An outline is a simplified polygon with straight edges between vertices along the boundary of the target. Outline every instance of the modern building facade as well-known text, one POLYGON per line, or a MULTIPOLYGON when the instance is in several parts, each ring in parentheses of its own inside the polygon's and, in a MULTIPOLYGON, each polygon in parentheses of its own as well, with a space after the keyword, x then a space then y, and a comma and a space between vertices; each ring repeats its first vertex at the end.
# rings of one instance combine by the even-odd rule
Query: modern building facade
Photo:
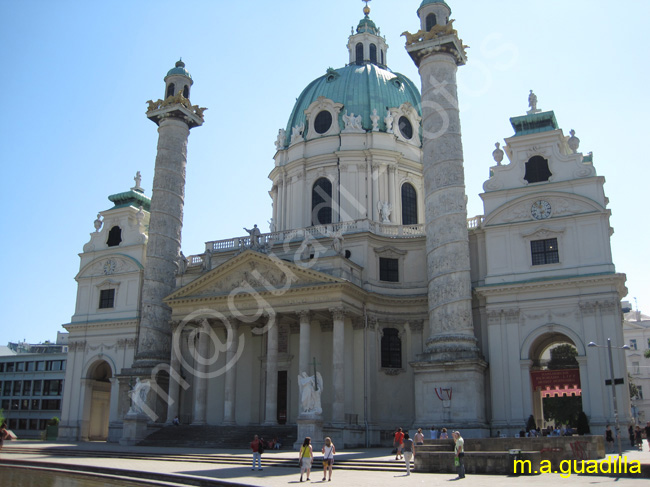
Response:
POLYGON ((650 316, 644 314, 638 310, 632 310, 628 303, 624 303, 625 317, 623 325, 624 329, 625 342, 631 348, 625 354, 627 358, 627 370, 637 391, 632 400, 632 416, 636 423, 644 426, 650 419, 650 358, 645 355, 650 349, 650 316))
MULTIPOLYGON (((326 71, 299 94, 286 126, 279 130, 269 178, 273 217, 269 234, 252 227, 245 236, 208 241, 200 253, 179 253, 186 151, 189 129, 202 125, 203 109, 189 102, 190 73, 178 64, 165 78, 165 100, 151 101, 147 116, 159 125, 160 137, 151 202, 137 182, 132 190, 109 197, 115 206, 101 213, 81 256, 76 313, 66 328, 71 334, 66 382, 80 385, 66 391, 60 437, 70 439, 106 438, 114 442, 132 433, 123 427, 146 415, 151 426, 160 426, 178 416, 182 423, 201 425, 300 424, 310 420, 341 445, 377 444, 398 424, 404 427, 439 425, 463 428, 469 437, 518 432, 531 414, 540 419, 544 387, 531 383, 531 373, 540 371, 542 354, 555 344, 570 343, 578 350, 578 384, 549 384, 581 391, 584 410, 594 427, 613 421, 607 357, 598 349, 586 348, 589 341, 623 343, 620 301, 626 294, 624 274, 617 274, 611 255, 608 201, 592 155, 581 154, 576 134, 565 135, 552 111, 540 111, 531 92, 528 113, 511 118, 514 133, 495 152, 482 195, 484 215, 467 219, 462 142, 455 75, 468 59, 445 2, 426 0, 419 6, 420 30, 406 36, 406 50, 420 69, 422 88, 388 67, 388 46, 369 15, 369 8, 348 41, 348 65, 326 71), (322 414, 306 410, 301 378, 321 375, 323 385, 316 392, 322 414), (160 215, 154 250, 151 238, 156 206, 160 215), (175 274, 171 292, 163 295, 172 267, 175 274)), ((629 420, 629 400, 620 396, 619 415, 629 420)), ((625 371, 625 358, 616 357, 615 369, 625 371)))
POLYGON ((9 344, 9 352, 0 356, 0 405, 9 427, 21 439, 40 438, 50 420, 54 417, 60 418, 67 363, 67 335, 59 333, 57 343, 31 344, 23 343, 9 344))

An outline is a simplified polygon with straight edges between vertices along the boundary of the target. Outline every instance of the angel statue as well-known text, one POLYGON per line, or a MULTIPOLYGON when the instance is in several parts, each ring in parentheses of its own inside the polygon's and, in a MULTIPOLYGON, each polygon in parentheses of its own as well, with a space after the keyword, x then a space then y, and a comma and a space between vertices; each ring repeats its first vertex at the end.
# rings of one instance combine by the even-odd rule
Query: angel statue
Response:
POLYGON ((392 211, 392 205, 390 202, 384 201, 379 201, 377 206, 380 214, 380 217, 382 221, 382 223, 390 223, 390 215, 392 211))
POLYGON ((321 394, 323 387, 323 381, 320 372, 316 372, 316 378, 313 376, 308 376, 306 372, 302 372, 298 377, 300 401, 300 413, 322 414, 321 399, 321 394))
POLYGON ((151 387, 149 380, 140 381, 140 378, 136 378, 136 381, 131 391, 128 393, 131 399, 131 406, 129 410, 129 413, 139 414, 144 412, 144 406, 146 406, 146 402, 149 391, 151 387))

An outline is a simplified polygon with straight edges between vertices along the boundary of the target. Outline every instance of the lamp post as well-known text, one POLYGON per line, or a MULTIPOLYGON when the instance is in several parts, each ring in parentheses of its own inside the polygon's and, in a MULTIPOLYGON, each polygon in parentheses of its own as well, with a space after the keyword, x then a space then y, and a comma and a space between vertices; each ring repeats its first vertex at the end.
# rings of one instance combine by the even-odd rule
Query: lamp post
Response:
POLYGON ((618 451, 619 457, 622 456, 622 451, 620 429, 618 416, 617 399, 613 362, 612 355, 612 348, 624 350, 628 350, 631 348, 627 345, 620 347, 612 347, 611 340, 612 339, 608 338, 606 347, 592 342, 588 343, 588 347, 608 348, 608 353, 609 363, 612 392, 614 412, 615 426, 616 433, 618 440, 618 451))

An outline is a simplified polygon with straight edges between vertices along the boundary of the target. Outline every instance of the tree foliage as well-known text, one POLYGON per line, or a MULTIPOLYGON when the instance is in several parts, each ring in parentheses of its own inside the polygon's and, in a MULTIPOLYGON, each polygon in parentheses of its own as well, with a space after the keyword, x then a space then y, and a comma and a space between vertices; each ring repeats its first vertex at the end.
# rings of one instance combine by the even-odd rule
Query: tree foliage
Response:
POLYGON ((577 361, 578 352, 576 348, 569 344, 563 344, 555 347, 550 350, 550 360, 547 365, 548 370, 571 369, 580 367, 577 361))
POLYGON ((628 374, 628 379, 629 389, 630 399, 634 399, 638 397, 639 395, 639 391, 637 385, 633 382, 633 378, 629 372, 628 374))
POLYGON ((645 350, 644 353, 645 358, 650 358, 650 348, 649 348, 645 350))

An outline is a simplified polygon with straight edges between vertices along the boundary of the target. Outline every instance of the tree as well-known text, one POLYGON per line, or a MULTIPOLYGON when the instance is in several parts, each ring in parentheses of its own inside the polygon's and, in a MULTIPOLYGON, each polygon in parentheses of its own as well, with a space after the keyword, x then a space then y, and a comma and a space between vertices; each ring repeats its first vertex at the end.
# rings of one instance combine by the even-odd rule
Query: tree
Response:
POLYGON ((557 346, 550 350, 550 360, 548 363, 547 368, 550 370, 569 369, 578 368, 579 366, 576 358, 578 355, 577 349, 573 346, 569 344, 563 344, 558 346, 557 346))
POLYGON ((588 419, 586 415, 583 411, 581 411, 578 416, 577 425, 577 433, 580 435, 587 435, 591 433, 589 424, 588 419))
POLYGON ((1 425, 5 422, 4 411, 3 409, 0 409, 0 425, 1 425))
POLYGON ((644 353, 645 358, 650 358, 650 348, 649 348, 645 350, 644 353))
POLYGON ((634 399, 639 397, 639 391, 637 386, 633 381, 633 379, 630 373, 628 371, 628 379, 629 389, 630 399, 634 399))

